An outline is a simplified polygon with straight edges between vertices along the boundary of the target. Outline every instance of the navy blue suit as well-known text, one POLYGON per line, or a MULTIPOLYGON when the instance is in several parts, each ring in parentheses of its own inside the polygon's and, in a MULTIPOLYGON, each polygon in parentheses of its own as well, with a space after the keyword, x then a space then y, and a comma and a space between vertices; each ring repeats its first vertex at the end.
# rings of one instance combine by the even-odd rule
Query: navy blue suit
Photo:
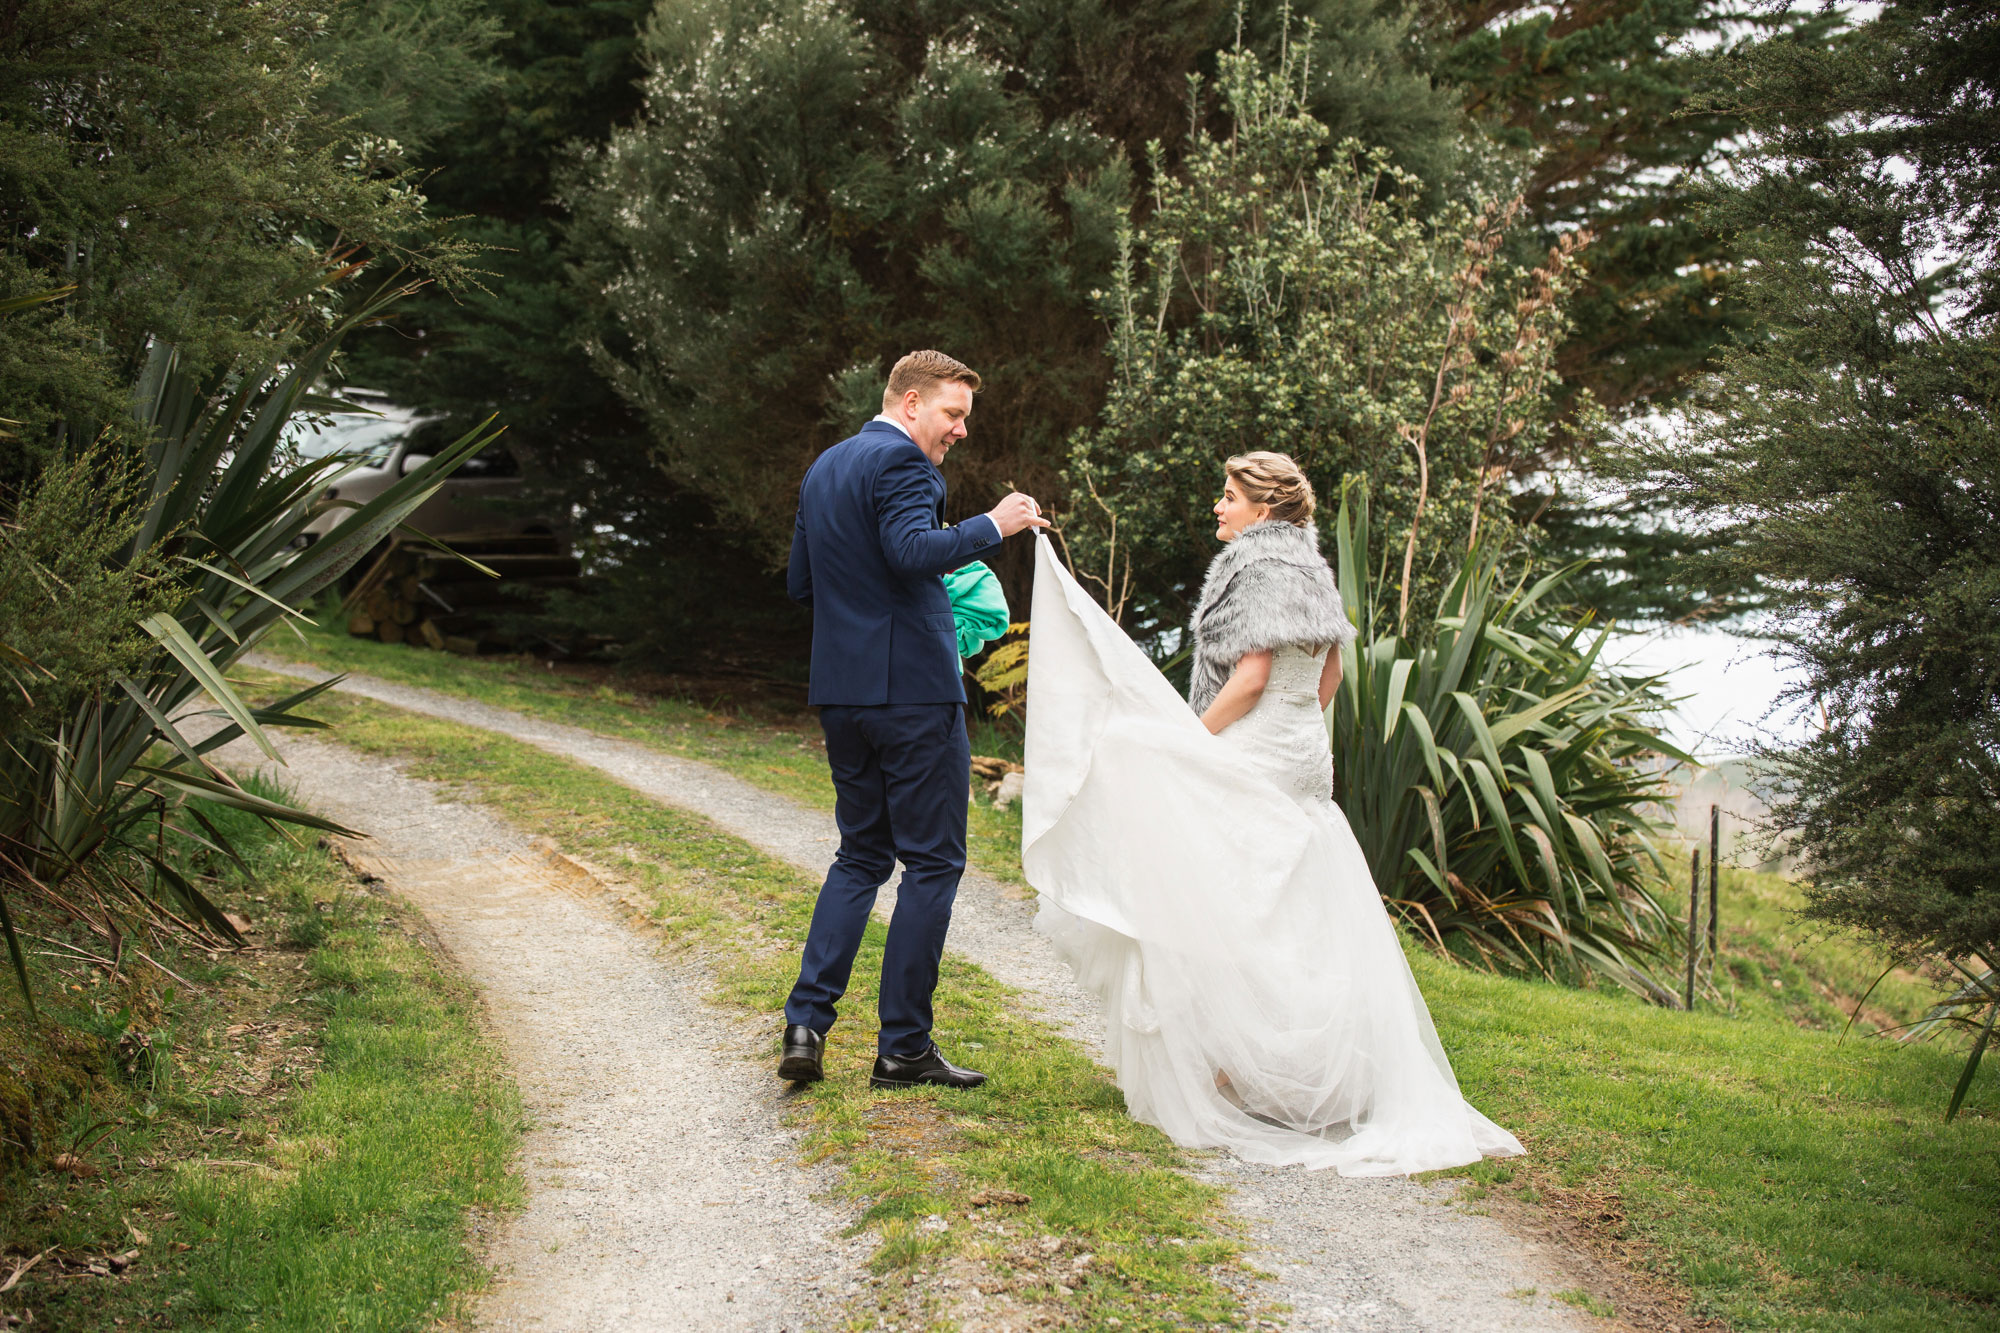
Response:
POLYGON ((884 954, 879 1000, 881 1053, 910 1060, 930 1049, 931 1001, 956 890, 964 869, 969 751, 953 615, 940 576, 1000 544, 999 527, 983 514, 953 528, 941 527, 945 486, 938 468, 895 426, 876 420, 817 458, 802 483, 788 574, 789 593, 814 611, 810 702, 818 706, 834 782, 841 843, 819 896, 785 1019, 824 1034, 832 1026, 878 890, 900 859, 905 868, 884 954))

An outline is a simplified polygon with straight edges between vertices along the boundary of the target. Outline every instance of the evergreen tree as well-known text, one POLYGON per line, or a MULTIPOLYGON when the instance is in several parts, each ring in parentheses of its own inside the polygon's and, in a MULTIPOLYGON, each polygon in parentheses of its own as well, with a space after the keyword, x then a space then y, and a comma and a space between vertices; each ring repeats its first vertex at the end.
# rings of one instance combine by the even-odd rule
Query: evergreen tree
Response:
POLYGON ((1424 184, 1348 139, 1328 157, 1329 128, 1308 112, 1301 53, 1288 51, 1268 71, 1252 51, 1224 56, 1215 87, 1220 122, 1191 136, 1180 171, 1159 181, 1152 215, 1135 235, 1106 295, 1116 370, 1099 425, 1076 433, 1070 457, 1071 512, 1063 528, 1080 575, 1093 582, 1110 610, 1143 630, 1183 627, 1214 546, 1209 512, 1227 456, 1266 447, 1290 454, 1329 500, 1355 475, 1370 480, 1398 594, 1396 634, 1421 628, 1478 535, 1489 551, 1506 549, 1522 533, 1503 503, 1510 487, 1546 472, 1562 409, 1553 367, 1582 246, 1570 235, 1527 268, 1500 254, 1519 217, 1519 200, 1448 201, 1421 217, 1424 184))
POLYGON ((425 197, 380 143, 320 106, 326 16, 303 0, 257 4, 171 4, 158 0, 31 0, 8 6, 0 31, 0 299, 72 287, 73 293, 7 319, 0 345, 0 415, 14 420, 15 449, 1 473, 17 479, 67 416, 108 421, 121 415, 131 376, 150 336, 173 341, 191 368, 217 368, 249 350, 323 324, 333 311, 321 284, 330 263, 360 247, 397 261, 428 260, 439 275, 457 275, 464 247, 438 243, 425 233, 425 197))
POLYGON ((709 0, 659 7, 645 31, 647 113, 586 164, 572 192, 585 287, 603 296, 603 332, 592 344, 596 364, 648 421, 659 466, 704 497, 769 565, 784 558, 798 478, 815 455, 876 413, 888 363, 911 347, 938 346, 977 367, 989 386, 949 467, 956 505, 982 510, 1006 483, 1050 493, 1061 434, 1091 408, 1101 380, 1100 334, 1086 308, 1085 285, 1108 270, 1115 232, 1130 202, 1130 176, 1118 144, 1063 100, 1072 67, 1028 68, 1010 58, 1032 44, 1024 32, 961 19, 919 41, 899 30, 882 35, 846 7, 811 0, 709 0))
MULTIPOLYGON (((1572 329, 1556 362, 1566 396, 1588 391, 1591 401, 1629 419, 1675 403, 1718 353, 1749 328, 1748 310, 1733 290, 1740 259, 1734 238, 1702 223, 1690 187, 1726 164, 1746 125, 1737 109, 1709 99, 1730 77, 1712 53, 1776 30, 1803 44, 1824 43, 1830 17, 1720 0, 1568 0, 1550 6, 1521 0, 1459 0, 1427 11, 1438 78, 1458 90, 1474 119, 1524 164, 1520 187, 1532 224, 1515 243, 1516 258, 1530 258, 1566 232, 1586 228, 1597 239, 1580 260, 1582 281, 1571 303, 1572 329)), ((1571 463, 1554 490, 1522 494, 1517 508, 1538 515, 1538 549, 1551 565, 1586 558, 1589 568, 1566 585, 1566 595, 1618 621, 1706 619, 1750 609, 1760 596, 1753 583, 1713 567, 1698 577, 1689 558, 1714 548, 1713 534, 1683 528, 1647 500, 1594 493, 1596 437, 1572 431, 1571 463)))
POLYGON ((497 413, 516 448, 534 457, 546 472, 576 480, 586 504, 591 473, 621 472, 620 484, 643 492, 648 479, 620 451, 635 440, 634 423, 581 353, 580 303, 565 275, 564 210, 556 199, 555 173, 575 143, 600 142, 639 105, 635 26, 649 7, 644 0, 469 0, 473 12, 501 31, 492 46, 493 76, 451 109, 435 112, 436 131, 412 152, 436 212, 457 219, 457 234, 480 247, 484 281, 476 290, 428 291, 402 304, 352 358, 355 381, 386 391, 403 405, 446 416, 464 428, 497 413))
POLYGON ((657 666, 691 666, 725 656, 736 670, 782 671, 803 625, 759 557, 741 553, 741 534, 720 524, 701 494, 656 466, 646 426, 591 363, 584 349, 592 302, 568 273, 575 259, 556 179, 581 146, 600 144, 641 106, 637 27, 652 7, 648 0, 477 0, 477 9, 504 31, 492 48, 498 78, 468 97, 438 135, 413 153, 436 211, 459 219, 458 234, 482 245, 483 286, 466 291, 427 290, 402 303, 350 358, 353 381, 384 390, 404 406, 443 416, 461 430, 497 413, 543 507, 570 513, 591 576, 586 596, 553 598, 538 619, 557 641, 581 633, 612 637, 627 656, 657 666))
MULTIPOLYGON (((617 258, 599 231, 580 230, 574 247, 550 176, 570 146, 599 144, 639 106, 636 24, 652 7, 632 1, 486 0, 470 9, 505 30, 495 47, 500 83, 465 102, 462 115, 414 155, 436 212, 461 218, 460 235, 486 244, 484 290, 420 294, 354 356, 353 378, 467 425, 497 411, 556 503, 574 507, 595 574, 592 597, 561 604, 557 621, 613 636, 636 657, 684 662, 696 646, 774 666, 792 617, 765 571, 776 553, 762 525, 718 521, 702 467, 678 465, 581 352, 589 333, 613 356, 627 357, 600 286, 615 281, 617 258), (562 274, 588 257, 574 286, 562 274)), ((970 43, 1002 62, 1045 122, 1076 118, 1142 168, 1148 141, 1177 145, 1187 126, 1187 76, 1230 39, 1236 17, 1226 0, 1185 0, 1144 7, 1084 0, 887 4, 855 0, 846 11, 866 33, 884 82, 912 80, 937 42, 970 43)), ((1079 275, 1059 297, 1024 315, 1021 300, 959 301, 948 324, 920 316, 866 350, 881 369, 912 340, 964 347, 1045 343, 1052 372, 1006 367, 976 426, 983 453, 1005 410, 1036 425, 1030 455, 959 482, 970 490, 1001 481, 1048 485, 1064 433, 1094 410, 1102 390, 1101 325, 1077 292, 1102 279, 1109 246, 1099 246, 1096 275, 1079 275), (1021 394, 1038 383, 1053 389, 1032 403, 1021 394), (1047 340, 1026 326, 1037 319, 1053 330, 1047 340)), ((1314 94, 1330 120, 1419 164, 1446 161, 1462 120, 1451 91, 1437 89, 1417 65, 1411 14, 1382 14, 1364 0, 1315 0, 1308 8, 1321 30, 1314 94)), ((910 245, 912 236, 877 232, 850 238, 856 251, 877 250, 861 271, 891 304, 935 302, 935 278, 897 272, 884 247, 910 245)), ((849 334, 830 350, 803 344, 802 323, 775 323, 765 334, 838 371, 862 359, 849 334)), ((823 422, 831 389, 816 380, 802 408, 816 447, 839 437, 823 422)), ((721 454, 768 429, 754 414, 708 442, 721 454)), ((663 13, 680 31, 732 8, 712 5, 692 14, 663 13)), ((1253 33, 1269 27, 1274 5, 1246 18, 1253 33)), ((763 319, 791 320, 783 303, 763 302, 763 319)), ((728 146, 741 156, 758 148, 749 141, 728 146)))
MULTIPOLYGON (((430 151, 427 188, 444 212, 471 214, 464 234, 493 242, 491 294, 416 302, 361 375, 414 405, 471 419, 497 409, 583 519, 614 582, 647 584, 608 616, 630 636, 644 608, 681 604, 713 584, 695 572, 777 560, 785 489, 759 472, 760 502, 721 482, 747 449, 784 473, 851 427, 865 381, 912 344, 934 343, 968 357, 993 379, 954 485, 969 508, 1007 481, 1058 499, 1063 440, 1099 411, 1109 374, 1102 325, 1086 294, 1109 283, 1109 244, 1055 246, 1025 200, 1066 226, 1069 206, 1049 173, 1071 169, 1044 156, 1003 205, 988 197, 947 217, 930 201, 869 217, 824 206, 827 184, 763 159, 769 138, 714 133, 700 151, 678 134, 696 104, 666 91, 692 62, 766 60, 748 44, 705 45, 712 33, 745 30, 786 9, 759 2, 661 6, 645 51, 657 104, 573 185, 580 225, 567 234, 546 173, 562 139, 598 143, 636 104, 630 5, 487 0, 505 29, 506 84, 430 151), (744 206, 734 180, 793 191, 800 250, 849 269, 837 282, 761 292, 717 259, 744 206), (688 376, 736 366, 745 348, 770 350, 791 376, 779 394, 802 424, 790 453, 761 442, 768 429, 747 396, 684 411, 688 376), (624 394, 610 392, 568 345, 586 335, 624 394), (726 184, 676 199, 667 182, 684 176, 726 184), (995 264, 968 239, 980 227, 1006 257, 995 264), (648 243, 679 250, 685 272, 645 253, 648 243), (570 262, 580 279, 570 294, 552 280, 570 262), (721 490, 734 517, 718 523, 708 507, 721 490), (961 300, 939 284, 964 275, 974 283, 961 300)), ((1528 183, 1534 234, 1512 258, 1528 259, 1584 216, 1612 222, 1593 250, 1644 255, 1654 267, 1598 279, 1580 299, 1624 331, 1568 344, 1572 380, 1592 377, 1617 402, 1671 390, 1710 344, 1645 354, 1669 321, 1721 325, 1712 288, 1722 266, 1704 261, 1658 175, 1708 161, 1723 114, 1683 133, 1669 123, 1697 80, 1667 50, 1677 36, 1711 29, 1718 6, 1706 0, 1564 12, 1551 27, 1513 11, 1399 10, 1364 0, 1309 0, 1295 5, 1189 0, 1139 7, 1117 0, 979 0, 971 5, 843 0, 835 8, 867 52, 841 147, 812 124, 816 169, 836 174, 904 133, 894 117, 942 52, 966 50, 1003 73, 997 106, 1045 138, 1071 126, 1132 175, 1126 215, 1142 221, 1150 207, 1151 143, 1175 172, 1192 126, 1187 81, 1237 39, 1270 57, 1309 20, 1308 106, 1335 141, 1354 136, 1428 184, 1419 212, 1508 184, 1469 135, 1464 103, 1545 161, 1528 183), (1663 296, 1663 276, 1688 265, 1699 293, 1663 296), (1661 362, 1665 369, 1596 373, 1595 358, 1661 362), (1520 114, 1547 101, 1569 104, 1568 118, 1520 114), (1593 152, 1565 149, 1587 121, 1593 152)), ((1677 614, 1707 593, 1659 587, 1662 561, 1635 560, 1618 575, 1625 609, 1677 614)), ((1650 516, 1585 527, 1586 512, 1561 501, 1544 515, 1550 530, 1602 555, 1650 516)), ((982 168, 1019 173, 1019 124, 982 168)), ((870 178, 865 192, 907 184, 907 165, 870 178)), ((737 84, 738 106, 703 115, 760 116, 737 84)), ((957 115, 987 114, 968 93, 957 115)))
POLYGON ((1733 267, 1730 242, 1694 217, 1686 183, 1719 162, 1742 121, 1714 106, 1696 108, 1695 99, 1715 89, 1716 65, 1686 47, 1720 41, 1749 15, 1725 0, 1620 0, 1531 5, 1527 0, 1458 0, 1435 15, 1439 77, 1460 90, 1472 115, 1527 160, 1523 194, 1543 246, 1554 232, 1586 226, 1600 239, 1583 262, 1585 285, 1578 293, 1575 330, 1558 364, 1565 379, 1611 409, 1670 398, 1744 322, 1726 290, 1733 267))
MULTIPOLYGON (((660 6, 647 30, 647 112, 580 173, 574 194, 583 285, 604 302, 596 362, 648 419, 660 467, 723 509, 769 563, 782 558, 795 481, 813 455, 873 414, 889 362, 913 346, 937 345, 975 365, 988 380, 968 442, 949 461, 956 504, 977 510, 1009 483, 1057 500, 1067 436, 1099 410, 1105 381, 1104 331, 1088 293, 1109 282, 1116 232, 1136 204, 1147 144, 1158 141, 1169 169, 1188 128, 1188 76, 1229 40, 1235 14, 1210 0, 1146 8, 1081 0, 954 5, 709 3, 660 6)), ((1352 49, 1314 62, 1314 88, 1339 122, 1416 161, 1451 156, 1462 118, 1413 66, 1412 19, 1348 0, 1322 0, 1322 36, 1352 49)), ((1019 591, 1026 568, 1008 552, 1001 571, 1019 591)), ((1278 12, 1268 5, 1244 19, 1251 30, 1278 12)))
POLYGON ((1954 958, 2000 959, 2000 604, 2000 114, 2000 12, 1975 0, 1913 0, 1887 7, 1827 45, 1775 38, 1718 63, 1717 108, 1752 125, 1758 150, 1741 188, 1712 196, 1713 220, 1756 260, 1743 285, 1761 334, 1730 354, 1699 400, 1698 430, 1635 456, 1676 502, 1725 527, 1724 572, 1752 574, 1770 587, 1785 655, 1803 674, 1790 702, 1809 708, 1820 728, 1804 743, 1761 751, 1781 777, 1772 816, 1808 874, 1808 915, 1871 932, 1898 951, 1938 950, 1954 958))

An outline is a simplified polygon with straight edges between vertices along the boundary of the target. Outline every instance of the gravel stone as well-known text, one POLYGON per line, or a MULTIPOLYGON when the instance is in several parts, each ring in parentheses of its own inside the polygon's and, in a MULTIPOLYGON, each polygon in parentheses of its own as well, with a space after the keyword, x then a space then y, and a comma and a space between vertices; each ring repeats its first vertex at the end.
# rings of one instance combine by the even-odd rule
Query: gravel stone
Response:
MULTIPOLYGON (((1244 1292, 1252 1304, 1288 1305, 1283 1326, 1304 1330, 1379 1330, 1386 1333, 1554 1333, 1605 1327, 1603 1323, 1553 1299, 1552 1292, 1578 1286, 1575 1257, 1512 1235, 1491 1218, 1454 1205, 1460 1183, 1343 1178, 1331 1172, 1260 1166, 1222 1155, 1198 1154, 1203 1178, 1227 1187, 1251 1264, 1265 1274, 1244 1292)), ((508 736, 593 767, 656 800, 708 816, 727 831, 818 878, 830 862, 838 838, 832 817, 752 786, 712 766, 659 753, 645 746, 415 687, 350 674, 337 690, 508 736)), ((1033 899, 988 876, 967 871, 955 907, 947 946, 1022 993, 1025 1007, 1101 1056, 1101 1018, 1044 939, 1032 931, 1033 899)), ((252 664, 317 682, 332 672, 255 657, 252 664)), ((893 911, 894 881, 881 892, 877 914, 893 911)))
MULTIPOLYGON (((670 956, 618 918, 609 900, 580 892, 524 834, 479 808, 443 800, 435 785, 404 776, 387 763, 332 744, 275 736, 287 765, 276 774, 314 808, 370 836, 354 857, 419 908, 458 966, 480 987, 496 1035, 519 1084, 529 1124, 519 1161, 529 1189, 525 1211, 498 1224, 488 1257, 496 1280, 474 1303, 476 1328, 506 1332, 647 1333, 658 1329, 799 1330, 836 1327, 851 1284, 865 1279, 870 1240, 840 1235, 854 1219, 826 1201, 838 1180, 838 1168, 801 1165, 797 1131, 786 1124, 787 1091, 769 1072, 769 1025, 723 1013, 705 1002, 713 977, 698 959, 670 956)), ((227 749, 228 761, 251 767, 264 757, 239 741, 227 749)))

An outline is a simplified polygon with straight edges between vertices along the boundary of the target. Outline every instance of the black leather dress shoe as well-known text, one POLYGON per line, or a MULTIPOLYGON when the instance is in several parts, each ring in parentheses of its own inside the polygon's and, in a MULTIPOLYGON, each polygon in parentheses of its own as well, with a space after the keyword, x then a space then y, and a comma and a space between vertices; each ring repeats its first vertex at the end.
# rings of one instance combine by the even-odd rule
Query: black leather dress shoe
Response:
POLYGON ((907 1060, 882 1054, 875 1061, 870 1081, 872 1086, 879 1088, 906 1088, 929 1084, 960 1088, 978 1087, 988 1079, 984 1073, 952 1065, 934 1045, 924 1055, 907 1060))
POLYGON ((803 1025, 791 1024, 784 1031, 783 1051, 778 1068, 779 1078, 795 1082, 815 1082, 823 1079, 822 1058, 825 1041, 824 1036, 803 1025))

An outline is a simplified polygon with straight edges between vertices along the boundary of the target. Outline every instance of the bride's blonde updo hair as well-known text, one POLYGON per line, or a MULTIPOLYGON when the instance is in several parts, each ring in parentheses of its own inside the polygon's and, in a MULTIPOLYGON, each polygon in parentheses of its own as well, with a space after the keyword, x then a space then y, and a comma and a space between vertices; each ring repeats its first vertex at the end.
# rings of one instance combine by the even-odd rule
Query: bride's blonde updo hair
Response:
POLYGON ((1313 489, 1304 473, 1289 456, 1271 451, 1256 451, 1231 457, 1225 464, 1225 472, 1238 486, 1248 502, 1269 506, 1271 518, 1304 528, 1311 520, 1317 503, 1313 489))

